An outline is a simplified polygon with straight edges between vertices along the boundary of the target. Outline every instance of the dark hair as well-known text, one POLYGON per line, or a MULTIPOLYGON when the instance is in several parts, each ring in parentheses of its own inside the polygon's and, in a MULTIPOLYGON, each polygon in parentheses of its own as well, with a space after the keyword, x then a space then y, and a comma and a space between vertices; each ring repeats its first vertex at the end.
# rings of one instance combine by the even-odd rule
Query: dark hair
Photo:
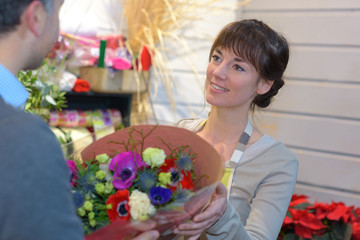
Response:
MULTIPOLYGON (((9 32, 13 31, 16 27, 16 26, 20 24, 20 17, 25 8, 32 2, 35 0, 0 0, 0 34, 9 32)), ((40 0, 43 4, 48 12, 52 14, 53 4, 54 0, 40 0)))
POLYGON ((267 25, 261 21, 253 19, 251 19, 233 22, 227 25, 220 31, 211 48, 209 59, 209 62, 216 47, 221 47, 233 50, 236 55, 245 59, 253 65, 262 79, 274 82, 270 90, 266 93, 262 95, 257 95, 253 100, 251 104, 251 109, 254 110, 256 106, 263 108, 268 107, 273 96, 277 94, 279 89, 284 85, 283 74, 287 65, 289 57, 289 49, 288 44, 285 38, 276 32, 267 25))

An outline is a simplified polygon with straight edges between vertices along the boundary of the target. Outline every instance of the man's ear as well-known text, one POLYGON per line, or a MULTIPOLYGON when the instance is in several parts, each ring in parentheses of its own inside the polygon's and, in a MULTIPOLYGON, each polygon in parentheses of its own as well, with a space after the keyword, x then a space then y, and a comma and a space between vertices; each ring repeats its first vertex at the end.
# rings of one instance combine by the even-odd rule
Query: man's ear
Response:
POLYGON ((33 1, 27 6, 22 15, 21 19, 23 22, 32 33, 37 37, 41 34, 45 25, 47 17, 47 13, 43 5, 40 1, 33 1))
POLYGON ((257 94, 262 95, 268 92, 271 88, 274 82, 275 81, 270 81, 266 79, 260 79, 259 83, 258 84, 257 90, 257 94))

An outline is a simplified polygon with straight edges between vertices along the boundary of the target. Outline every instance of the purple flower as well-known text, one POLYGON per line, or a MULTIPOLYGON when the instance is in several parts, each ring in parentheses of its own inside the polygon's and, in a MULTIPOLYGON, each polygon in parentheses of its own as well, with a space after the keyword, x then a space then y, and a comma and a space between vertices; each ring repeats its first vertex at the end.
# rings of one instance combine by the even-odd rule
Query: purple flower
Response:
POLYGON ((133 184, 132 180, 135 179, 137 169, 143 167, 148 166, 141 159, 140 155, 131 151, 127 152, 121 153, 112 158, 112 159, 109 165, 109 169, 114 172, 113 179, 112 183, 113 183, 114 188, 121 190, 126 189, 132 185, 133 184))
POLYGON ((149 192, 149 197, 153 205, 156 206, 162 205, 170 201, 172 196, 172 192, 170 189, 161 187, 152 187, 149 192))
POLYGON ((75 181, 77 178, 77 172, 78 170, 75 162, 71 160, 67 160, 67 164, 70 171, 70 175, 71 185, 74 186, 76 185, 75 181))

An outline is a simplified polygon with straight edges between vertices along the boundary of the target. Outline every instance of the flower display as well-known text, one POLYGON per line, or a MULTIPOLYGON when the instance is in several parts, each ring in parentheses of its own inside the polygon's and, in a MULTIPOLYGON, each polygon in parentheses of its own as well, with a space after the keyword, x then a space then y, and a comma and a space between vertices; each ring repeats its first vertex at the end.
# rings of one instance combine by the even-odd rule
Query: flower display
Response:
MULTIPOLYGON (((95 142, 82 152, 82 161, 75 159, 67 162, 71 173, 71 182, 73 197, 77 212, 82 221, 83 227, 86 234, 90 234, 99 229, 121 220, 130 221, 143 221, 154 217, 158 211, 168 214, 174 204, 176 216, 181 216, 181 221, 185 221, 190 215, 184 211, 197 212, 190 206, 198 206, 194 204, 185 205, 195 194, 197 190, 207 185, 214 184, 220 179, 221 161, 215 150, 205 142, 197 143, 197 135, 185 130, 171 127, 172 131, 187 131, 182 134, 190 134, 194 137, 193 146, 187 145, 188 140, 180 142, 168 139, 171 137, 163 134, 167 131, 156 132, 157 128, 163 128, 157 125, 142 127, 148 131, 133 127, 115 132, 113 136, 103 138, 95 142), (203 156, 205 166, 205 159, 215 162, 214 169, 210 168, 200 169, 198 165, 201 161, 196 157, 203 156), (195 152, 200 148, 196 145, 209 147, 210 151, 195 152), (217 171, 207 172, 212 169, 217 171)), ((203 201, 205 205, 212 192, 210 190, 202 192, 203 201)))
POLYGON ((287 214, 285 217, 278 239, 280 240, 287 239, 333 239, 360 240, 360 231, 359 227, 360 219, 360 208, 356 208, 353 206, 347 206, 341 202, 332 202, 331 204, 318 202, 314 204, 310 204, 305 195, 298 195, 294 194, 291 200, 287 214))
MULTIPOLYGON (((96 156, 94 160, 82 163, 78 161, 68 161, 68 165, 71 171, 72 175, 71 183, 73 187, 74 200, 78 209, 78 215, 82 218, 85 231, 89 233, 120 218, 124 220, 145 220, 152 216, 156 211, 156 207, 159 207, 174 200, 173 195, 177 189, 185 189, 182 184, 184 180, 180 181, 171 181, 169 176, 168 180, 164 180, 164 174, 160 169, 165 162, 166 155, 162 149, 146 148, 141 155, 133 151, 121 152, 112 157, 103 154, 96 156), (146 155, 149 165, 142 160, 146 155)), ((187 176, 183 176, 185 172, 175 166, 177 158, 171 158, 172 167, 172 171, 176 173, 178 179, 184 179, 190 183, 184 184, 188 192, 193 190, 187 186, 193 186, 193 168, 187 172, 187 176)))

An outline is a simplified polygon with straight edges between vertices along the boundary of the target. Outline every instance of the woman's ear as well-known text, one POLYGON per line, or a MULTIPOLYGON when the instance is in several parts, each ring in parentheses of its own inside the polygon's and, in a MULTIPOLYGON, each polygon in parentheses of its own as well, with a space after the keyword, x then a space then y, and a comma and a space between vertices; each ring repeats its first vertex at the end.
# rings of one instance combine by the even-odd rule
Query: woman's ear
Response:
POLYGON ((47 13, 45 8, 43 4, 39 1, 35 0, 28 5, 24 11, 22 16, 22 20, 23 22, 32 33, 37 37, 41 34, 45 25, 47 17, 47 13))
POLYGON ((266 79, 260 79, 259 83, 258 84, 257 91, 256 91, 258 95, 262 95, 268 92, 271 88, 274 82, 275 81, 270 81, 266 79))

